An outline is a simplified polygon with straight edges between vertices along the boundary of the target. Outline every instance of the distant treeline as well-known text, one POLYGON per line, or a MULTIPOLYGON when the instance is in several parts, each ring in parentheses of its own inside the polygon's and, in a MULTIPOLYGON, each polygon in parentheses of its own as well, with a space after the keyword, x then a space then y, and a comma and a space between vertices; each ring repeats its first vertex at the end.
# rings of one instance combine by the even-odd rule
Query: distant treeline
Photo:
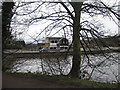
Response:
POLYGON ((93 42, 98 44, 100 46, 107 47, 105 46, 114 47, 119 47, 120 45, 120 39, 119 41, 120 37, 116 36, 112 37, 108 36, 110 37, 101 38, 93 40, 92 38, 91 43, 92 45, 93 43, 93 42))
POLYGON ((23 41, 13 41, 11 42, 6 44, 6 48, 4 49, 23 49, 21 48, 25 47, 25 42, 23 41))

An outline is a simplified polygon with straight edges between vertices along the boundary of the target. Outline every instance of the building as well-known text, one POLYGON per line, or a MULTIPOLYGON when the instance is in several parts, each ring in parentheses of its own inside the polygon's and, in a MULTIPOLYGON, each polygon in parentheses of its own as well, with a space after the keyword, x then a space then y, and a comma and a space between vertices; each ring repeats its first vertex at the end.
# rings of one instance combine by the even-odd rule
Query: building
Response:
POLYGON ((50 44, 48 43, 38 43, 39 49, 45 48, 49 48, 50 44))
POLYGON ((66 49, 68 48, 69 44, 69 43, 68 39, 61 37, 47 37, 46 39, 41 42, 43 43, 39 43, 39 45, 40 49, 45 48, 47 48, 53 50, 66 49))
POLYGON ((67 49, 69 45, 69 43, 68 39, 64 38, 61 38, 58 43, 59 50, 60 49, 67 49))

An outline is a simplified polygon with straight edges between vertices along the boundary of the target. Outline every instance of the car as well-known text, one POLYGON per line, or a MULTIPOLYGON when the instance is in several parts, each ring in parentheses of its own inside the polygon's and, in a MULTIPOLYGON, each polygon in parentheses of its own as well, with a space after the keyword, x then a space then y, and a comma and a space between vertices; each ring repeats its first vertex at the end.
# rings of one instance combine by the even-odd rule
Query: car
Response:
POLYGON ((47 52, 48 50, 48 48, 44 48, 40 49, 40 52, 47 52))

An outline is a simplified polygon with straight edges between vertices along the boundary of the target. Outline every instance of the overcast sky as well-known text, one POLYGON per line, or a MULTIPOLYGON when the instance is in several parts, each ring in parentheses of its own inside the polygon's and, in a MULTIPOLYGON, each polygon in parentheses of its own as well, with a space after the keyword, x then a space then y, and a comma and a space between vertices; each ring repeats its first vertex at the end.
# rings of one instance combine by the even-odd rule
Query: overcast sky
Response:
MULTIPOLYGON (((24 31, 25 29, 25 32, 17 36, 18 39, 22 39, 26 41, 24 42, 29 42, 34 41, 33 38, 34 38, 45 28, 48 23, 49 22, 43 21, 44 22, 39 22, 32 25, 28 27, 26 27, 18 25, 18 27, 13 27, 13 32, 14 34, 16 30, 17 31, 16 33, 20 32, 19 33, 24 31)), ((105 33, 104 31, 105 35, 114 35, 118 33, 118 27, 112 19, 100 17, 90 18, 86 16, 88 15, 84 16, 86 15, 81 15, 86 17, 86 19, 90 19, 90 21, 95 20, 93 19, 97 20, 98 18, 98 21, 104 25, 104 28, 101 29, 104 29, 105 33)), ((60 32, 53 36, 59 37, 62 37, 63 36, 63 32, 62 31, 60 32)), ((41 36, 36 39, 41 40, 45 37, 45 32, 44 32, 40 35, 41 36)), ((112 5, 114 0, 109 0, 109 2, 106 1, 108 0, 104 0, 105 2, 106 3, 111 5, 111 3, 112 5)), ((56 32, 54 31, 52 31, 50 36, 56 32)), ((72 37, 68 36, 68 39, 72 40, 71 39, 72 37)), ((47 9, 46 7, 41 9, 45 10, 44 11, 47 9)), ((115 0, 118 1, 120 0, 115 0)), ((17 19, 19 19, 18 17, 17 19)))

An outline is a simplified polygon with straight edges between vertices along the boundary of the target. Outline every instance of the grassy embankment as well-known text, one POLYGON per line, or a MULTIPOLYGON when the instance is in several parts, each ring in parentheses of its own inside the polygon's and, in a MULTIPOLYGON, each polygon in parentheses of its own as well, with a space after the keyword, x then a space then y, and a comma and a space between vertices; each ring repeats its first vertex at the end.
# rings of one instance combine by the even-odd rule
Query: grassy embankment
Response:
POLYGON ((45 80, 48 80, 57 82, 61 83, 65 85, 67 85, 65 84, 69 85, 67 84, 75 86, 77 89, 77 87, 82 88, 115 88, 120 89, 120 86, 111 84, 110 83, 106 83, 91 81, 85 80, 81 80, 78 78, 71 78, 67 76, 68 77, 64 76, 53 76, 55 75, 51 76, 47 75, 42 75, 38 73, 37 74, 33 73, 5 73, 8 74, 13 74, 20 75, 24 76, 24 75, 28 77, 29 77, 33 78, 31 77, 41 78, 45 80))

